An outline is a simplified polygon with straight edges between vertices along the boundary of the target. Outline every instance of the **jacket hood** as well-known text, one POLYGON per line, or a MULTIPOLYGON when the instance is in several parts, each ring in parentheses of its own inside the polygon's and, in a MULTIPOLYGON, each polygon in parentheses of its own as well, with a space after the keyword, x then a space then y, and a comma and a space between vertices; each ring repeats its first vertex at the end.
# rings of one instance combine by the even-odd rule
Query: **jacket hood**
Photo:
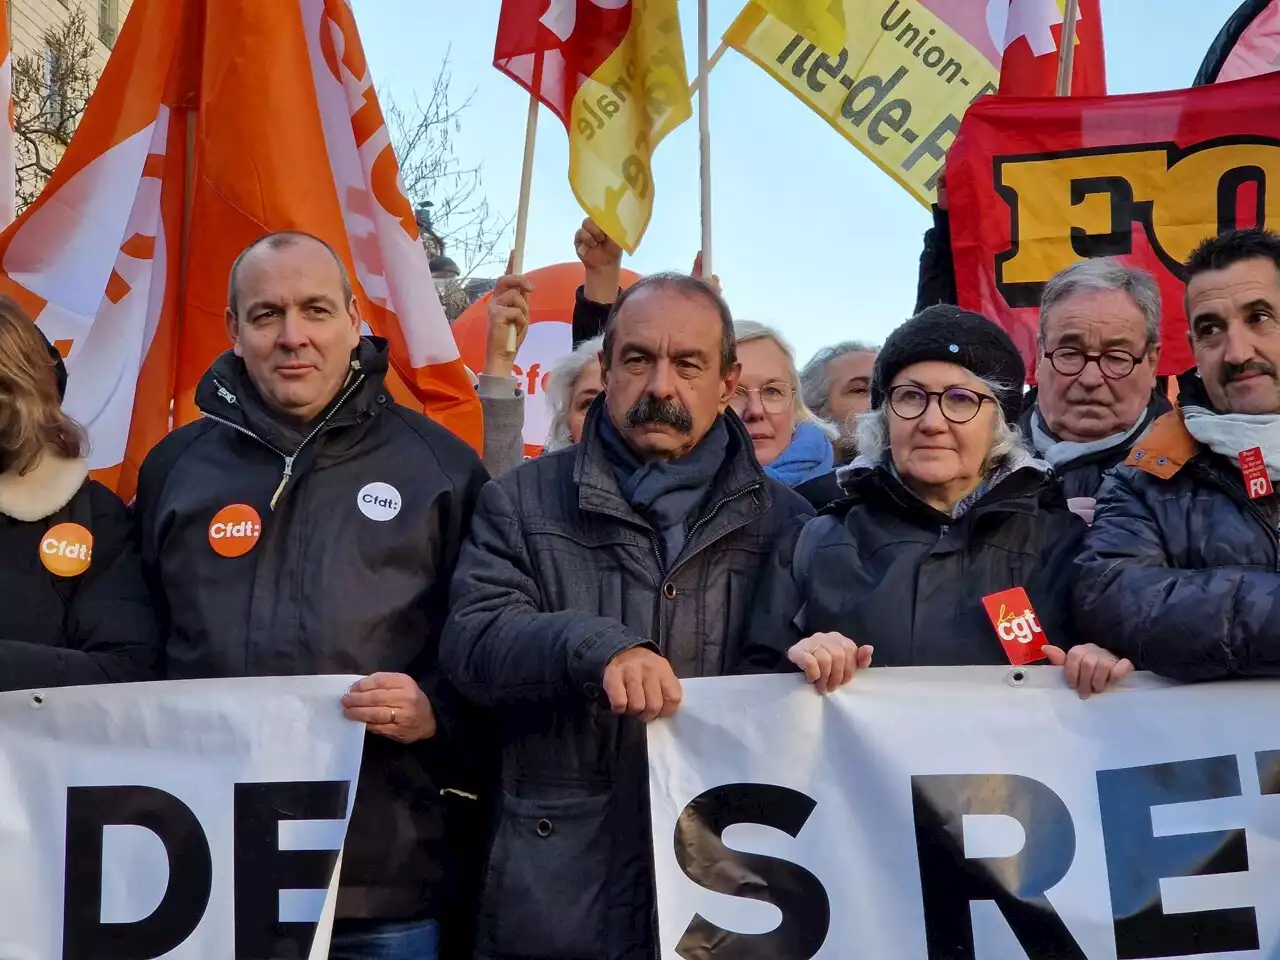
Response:
MULTIPOLYGON (((300 426, 290 427, 281 416, 268 406, 253 383, 243 361, 231 350, 217 357, 196 388, 195 402, 203 414, 248 430, 272 443, 292 447, 290 434, 299 432, 300 426)), ((351 355, 351 377, 318 420, 324 418, 336 403, 343 402, 343 408, 331 423, 339 425, 362 416, 375 414, 379 407, 387 402, 384 386, 385 376, 388 369, 388 345, 386 339, 364 336, 351 355), (358 381, 354 394, 346 395, 358 381)))
POLYGON ((0 513, 20 522, 33 522, 45 519, 65 507, 88 479, 87 461, 82 458, 68 458, 46 454, 39 460, 34 468, 24 475, 13 472, 0 474, 0 513))

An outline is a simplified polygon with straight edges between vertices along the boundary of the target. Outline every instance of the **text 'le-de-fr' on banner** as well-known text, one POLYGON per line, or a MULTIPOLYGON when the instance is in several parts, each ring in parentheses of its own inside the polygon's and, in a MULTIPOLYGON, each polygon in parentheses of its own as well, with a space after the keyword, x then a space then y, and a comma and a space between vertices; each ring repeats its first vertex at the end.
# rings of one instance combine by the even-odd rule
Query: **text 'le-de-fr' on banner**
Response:
POLYGON ((726 43, 752 60, 791 91, 926 206, 935 200, 938 175, 967 107, 982 96, 997 91, 999 68, 935 12, 920 4, 895 1, 845 3, 847 44, 839 51, 823 51, 754 3, 750 2, 724 35, 726 43))

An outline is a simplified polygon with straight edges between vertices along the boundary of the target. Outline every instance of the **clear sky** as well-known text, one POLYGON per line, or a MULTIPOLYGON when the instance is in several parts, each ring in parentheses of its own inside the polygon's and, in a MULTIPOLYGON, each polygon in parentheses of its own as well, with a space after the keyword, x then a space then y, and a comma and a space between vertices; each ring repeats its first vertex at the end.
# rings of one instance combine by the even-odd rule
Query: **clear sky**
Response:
MULTIPOLYGON (((714 70, 711 91, 715 270, 736 316, 774 324, 791 339, 802 362, 822 345, 847 338, 880 340, 909 314, 914 303, 921 237, 931 220, 923 207, 782 86, 740 55, 730 51, 714 70)), ((427 94, 444 52, 451 49, 456 96, 475 92, 455 144, 463 163, 483 163, 484 185, 491 205, 510 215, 517 205, 528 95, 491 67, 500 0, 354 0, 359 27, 378 87, 400 100, 427 94)), ((1110 92, 1125 93, 1189 86, 1213 38, 1239 0, 1103 0, 1110 92)), ((626 264, 641 273, 690 267, 700 241, 697 130, 696 116, 661 143, 655 159, 656 204, 653 218, 639 251, 626 264)), ((538 137, 526 264, 531 267, 574 259, 572 237, 583 216, 567 184, 567 135, 556 117, 543 110, 538 137)), ((711 48, 742 7, 742 0, 710 0, 711 48)), ((696 2, 680 0, 690 78, 696 75, 696 2)))

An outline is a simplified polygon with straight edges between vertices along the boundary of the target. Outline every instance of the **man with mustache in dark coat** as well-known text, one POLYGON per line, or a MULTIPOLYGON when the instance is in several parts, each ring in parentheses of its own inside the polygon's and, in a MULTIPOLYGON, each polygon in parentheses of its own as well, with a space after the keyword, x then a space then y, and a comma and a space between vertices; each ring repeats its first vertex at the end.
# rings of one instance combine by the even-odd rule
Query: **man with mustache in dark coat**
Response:
POLYGON ((803 498, 765 475, 754 457, 749 434, 727 405, 740 376, 731 314, 721 297, 700 279, 661 273, 641 280, 619 298, 606 331, 601 358, 605 389, 588 414, 581 443, 533 460, 485 486, 453 582, 452 610, 442 644, 442 663, 463 694, 494 710, 502 741, 502 785, 480 916, 477 957, 648 960, 656 948, 644 723, 677 710, 683 678, 719 675, 736 662, 752 597, 780 534, 812 511, 803 498))

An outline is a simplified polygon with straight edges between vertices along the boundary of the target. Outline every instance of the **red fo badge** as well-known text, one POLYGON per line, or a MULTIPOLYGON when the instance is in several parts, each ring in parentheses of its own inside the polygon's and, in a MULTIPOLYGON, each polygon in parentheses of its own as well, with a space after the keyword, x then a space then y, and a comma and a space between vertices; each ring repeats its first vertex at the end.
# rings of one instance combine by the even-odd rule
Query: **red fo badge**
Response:
POLYGON ((1257 499, 1270 495, 1274 492, 1272 483, 1268 473, 1260 446, 1239 453, 1239 461, 1249 499, 1257 499))
POLYGON ((1044 659, 1043 648, 1048 641, 1023 587, 1018 587, 983 597, 983 605, 1011 664, 1018 666, 1044 659))

